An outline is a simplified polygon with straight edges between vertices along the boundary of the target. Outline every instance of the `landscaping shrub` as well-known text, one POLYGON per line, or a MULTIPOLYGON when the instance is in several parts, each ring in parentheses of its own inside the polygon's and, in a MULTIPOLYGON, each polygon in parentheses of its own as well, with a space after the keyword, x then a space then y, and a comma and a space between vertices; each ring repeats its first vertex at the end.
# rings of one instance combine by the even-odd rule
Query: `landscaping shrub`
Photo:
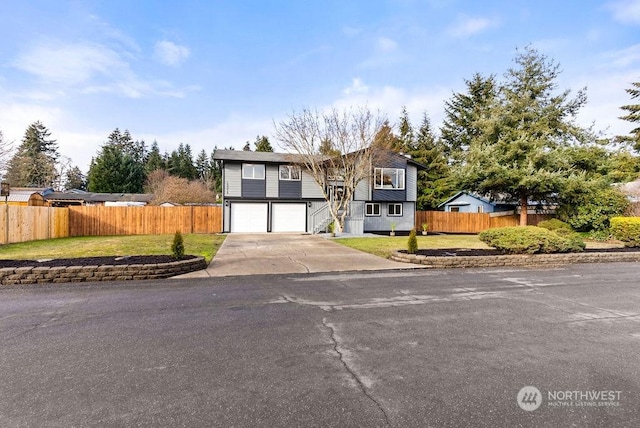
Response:
POLYGON ((614 217, 610 219, 610 229, 613 236, 623 242, 628 247, 640 247, 640 217, 614 217))
POLYGON ((171 248, 173 256, 176 259, 182 259, 184 256, 185 251, 183 238, 180 232, 176 230, 171 248))
POLYGON ((561 235, 552 231, 539 227, 531 226, 519 227, 510 227, 490 229, 480 233, 479 238, 488 245, 506 253, 513 254, 558 253, 569 252, 578 252, 584 250, 584 244, 581 238, 576 234, 561 235))
POLYGON ((414 254, 417 252, 418 248, 416 233, 416 229, 412 229, 410 232, 408 240, 408 248, 407 252, 410 254, 414 254))
POLYGON ((545 220, 538 223, 537 226, 545 229, 553 231, 557 233, 560 230, 565 230, 573 232, 573 230, 569 224, 558 219, 552 218, 554 219, 545 220))

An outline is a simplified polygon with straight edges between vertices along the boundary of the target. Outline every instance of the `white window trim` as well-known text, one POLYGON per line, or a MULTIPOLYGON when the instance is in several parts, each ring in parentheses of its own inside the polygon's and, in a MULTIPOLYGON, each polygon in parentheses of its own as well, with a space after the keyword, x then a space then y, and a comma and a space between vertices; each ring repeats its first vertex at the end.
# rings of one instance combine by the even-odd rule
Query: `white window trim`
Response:
POLYGON ((381 190, 405 190, 406 185, 406 181, 405 170, 401 168, 374 168, 374 189, 381 190), (397 176, 399 172, 401 172, 402 180, 402 186, 397 188, 393 187, 385 187, 382 179, 385 174, 385 170, 397 176), (380 184, 378 184, 377 176, 381 177, 380 184))
POLYGON ((302 172, 300 167, 295 165, 280 165, 279 168, 279 180, 284 181, 301 181, 301 176, 302 172), (297 170, 298 174, 298 178, 291 178, 291 173, 294 169, 297 170), (288 178, 283 178, 282 173, 285 168, 288 172, 287 171, 288 178))
POLYGON ((401 203, 388 203, 387 206, 387 213, 388 217, 402 217, 403 215, 403 204, 401 203), (399 213, 396 213, 392 214, 391 212, 391 208, 392 206, 399 207, 399 213))
POLYGON ((242 169, 242 179, 264 180, 265 180, 266 173, 266 169, 264 164, 244 163, 243 163, 241 167, 242 169), (261 166, 263 174, 262 177, 255 177, 255 167, 257 166, 261 166), (250 177, 245 175, 245 166, 252 166, 253 176, 250 177))
POLYGON ((379 203, 366 203, 365 206, 365 216, 370 217, 380 217, 381 215, 381 207, 379 203), (372 207, 372 211, 371 209, 372 214, 368 214, 367 212, 368 210, 367 209, 368 207, 372 207), (374 207, 377 206, 378 208, 378 214, 375 214, 375 210, 374 207))

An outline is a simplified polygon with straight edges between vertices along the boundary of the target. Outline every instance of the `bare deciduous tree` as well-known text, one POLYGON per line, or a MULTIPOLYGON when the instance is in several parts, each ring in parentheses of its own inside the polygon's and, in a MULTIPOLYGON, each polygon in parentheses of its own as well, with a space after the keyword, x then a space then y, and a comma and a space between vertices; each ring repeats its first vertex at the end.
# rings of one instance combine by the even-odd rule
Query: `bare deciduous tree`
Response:
POLYGON ((215 194, 210 190, 206 184, 199 180, 194 180, 190 181, 184 178, 169 175, 165 170, 156 170, 149 174, 145 191, 155 194, 151 204, 156 205, 168 202, 179 204, 205 204, 216 203, 215 194))
POLYGON ((6 175, 7 164, 13 153, 13 144, 4 140, 4 137, 2 131, 0 131, 0 176, 4 177, 5 173, 6 175))
POLYGON ((343 111, 334 109, 327 113, 306 109, 298 113, 294 112, 281 122, 275 125, 277 138, 282 148, 291 155, 291 163, 299 165, 309 173, 322 190, 337 232, 341 232, 357 185, 362 181, 370 178, 375 159, 383 153, 375 143, 376 137, 386 120, 379 114, 374 114, 367 108, 354 108, 343 111))

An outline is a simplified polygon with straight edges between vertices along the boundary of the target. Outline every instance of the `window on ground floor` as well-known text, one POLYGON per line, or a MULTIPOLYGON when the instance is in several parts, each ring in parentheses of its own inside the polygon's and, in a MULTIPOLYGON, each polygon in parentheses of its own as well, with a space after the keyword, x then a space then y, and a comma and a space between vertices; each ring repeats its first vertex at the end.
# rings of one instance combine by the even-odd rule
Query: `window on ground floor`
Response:
POLYGON ((402 216, 402 209, 403 205, 400 203, 389 203, 388 206, 388 216, 402 216))
POLYGON ((368 203, 366 204, 365 205, 365 215, 368 216, 379 216, 381 215, 380 208, 380 204, 378 203, 368 203))

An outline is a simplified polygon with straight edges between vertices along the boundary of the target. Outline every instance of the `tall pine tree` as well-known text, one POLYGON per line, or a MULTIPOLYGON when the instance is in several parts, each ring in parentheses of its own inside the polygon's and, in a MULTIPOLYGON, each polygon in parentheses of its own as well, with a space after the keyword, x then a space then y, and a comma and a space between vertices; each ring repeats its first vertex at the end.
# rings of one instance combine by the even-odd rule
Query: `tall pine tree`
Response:
POLYGON ((8 162, 6 179, 14 186, 49 187, 53 186, 57 178, 56 164, 59 156, 56 140, 50 139, 51 132, 39 121, 36 121, 27 128, 21 144, 18 148, 16 153, 8 162))
POLYGON ((92 192, 109 193, 142 193, 146 179, 145 166, 146 150, 144 142, 133 141, 128 131, 121 132, 117 127, 109 136, 107 143, 102 147, 96 158, 92 159, 88 175, 88 190, 92 192))
MULTIPOLYGON (((630 141, 633 145, 636 151, 640 151, 640 104, 631 104, 620 107, 627 112, 627 114, 619 118, 637 125, 637 127, 631 130, 629 137, 623 137, 624 140, 630 141)), ((634 82, 631 88, 626 89, 626 92, 634 99, 640 98, 640 82, 634 82)))
POLYGON ((459 176, 463 189, 498 198, 506 196, 520 202, 521 210, 520 225, 527 225, 527 207, 529 202, 548 201, 560 192, 573 171, 570 164, 560 149, 583 141, 589 136, 588 131, 576 125, 574 120, 579 110, 586 102, 585 91, 579 91, 575 98, 569 98, 570 91, 557 92, 559 66, 528 46, 524 51, 517 54, 515 60, 516 67, 507 71, 505 84, 501 85, 499 97, 492 102, 486 115, 481 115, 472 124, 469 152, 459 176))

